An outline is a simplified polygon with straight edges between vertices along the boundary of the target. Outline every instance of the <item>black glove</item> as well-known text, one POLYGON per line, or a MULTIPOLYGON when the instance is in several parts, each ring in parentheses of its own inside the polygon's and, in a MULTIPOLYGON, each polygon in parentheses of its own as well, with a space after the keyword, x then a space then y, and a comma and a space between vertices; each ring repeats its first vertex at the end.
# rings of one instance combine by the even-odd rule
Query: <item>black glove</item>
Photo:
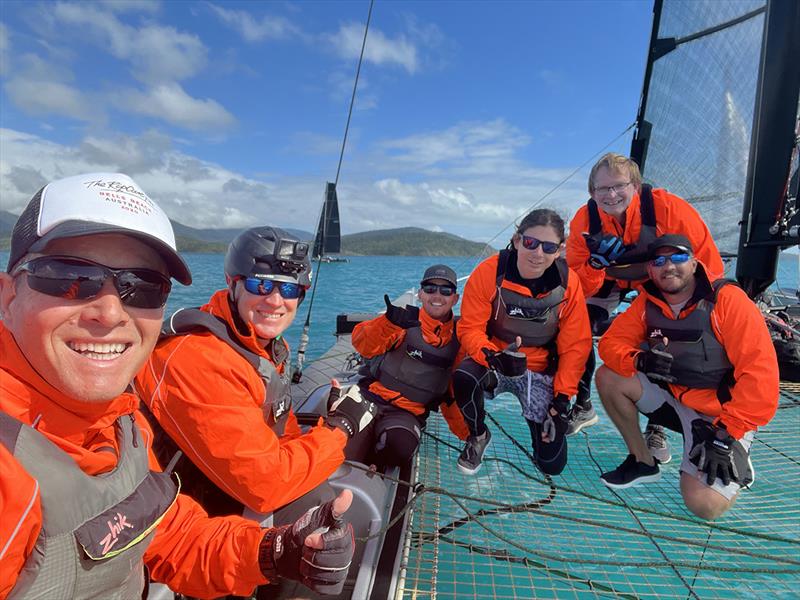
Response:
POLYGON ((514 377, 523 375, 527 369, 527 358, 524 353, 512 351, 508 349, 499 352, 493 351, 487 348, 483 348, 482 351, 490 368, 508 377, 514 377))
POLYGON ((292 524, 270 529, 266 531, 259 548, 259 565, 266 578, 273 582, 278 576, 301 582, 317 593, 336 595, 341 594, 354 551, 354 536, 352 526, 333 513, 333 500, 311 509, 292 524), (319 529, 327 529, 322 535, 323 549, 316 549, 304 545, 305 538, 319 529))
POLYGON ((737 442, 724 427, 716 426, 703 419, 695 419, 692 423, 692 432, 695 445, 689 453, 689 460, 698 467, 700 471, 707 474, 707 484, 712 485, 718 476, 725 486, 729 485, 733 481, 737 483, 741 481, 739 473, 732 454, 733 445, 737 442))
POLYGON ((625 252, 626 248, 621 238, 613 235, 606 235, 598 240, 586 233, 583 234, 588 249, 590 253, 590 257, 588 261, 589 266, 595 269, 604 269, 608 267, 613 263, 625 252))
POLYGON ((419 308, 408 304, 403 308, 393 305, 390 301, 388 295, 384 295, 384 299, 386 304, 386 310, 385 315, 388 320, 395 325, 404 329, 420 326, 419 315, 419 308))
POLYGON ((325 422, 328 426, 340 428, 351 437, 365 428, 373 419, 378 411, 374 403, 362 397, 358 385, 352 385, 343 389, 331 387, 328 399, 328 415, 325 422))
POLYGON ((548 409, 546 417, 542 425, 543 430, 547 435, 551 443, 564 436, 568 428, 569 422, 569 414, 570 400, 568 396, 564 394, 556 394, 548 409), (555 410, 555 415, 551 414, 555 410))
POLYGON ((653 347, 636 355, 636 369, 644 373, 652 382, 663 382, 672 383, 676 381, 676 378, 670 374, 673 360, 673 355, 665 351, 666 347, 662 342, 653 347))

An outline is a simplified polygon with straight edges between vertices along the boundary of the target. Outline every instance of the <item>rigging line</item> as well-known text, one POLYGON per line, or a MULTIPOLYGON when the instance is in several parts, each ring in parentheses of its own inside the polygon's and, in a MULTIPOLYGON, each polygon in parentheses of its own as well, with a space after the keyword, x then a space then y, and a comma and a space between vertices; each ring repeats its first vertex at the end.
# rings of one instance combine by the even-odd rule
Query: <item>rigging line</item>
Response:
MULTIPOLYGON (((492 499, 465 494, 455 493, 441 487, 427 486, 421 482, 413 483, 377 472, 358 462, 346 461, 349 466, 378 476, 385 480, 415 489, 405 507, 390 521, 379 530, 371 535, 355 538, 360 542, 379 537, 394 526, 425 493, 433 493, 447 497, 464 508, 459 501, 469 501, 497 507, 496 509, 481 508, 474 514, 465 509, 466 516, 441 529, 456 529, 452 525, 457 522, 456 528, 469 522, 474 522, 502 541, 506 541, 501 533, 495 531, 488 525, 484 525, 479 517, 497 514, 531 513, 576 523, 644 537, 677 543, 729 553, 733 555, 751 557, 789 566, 800 565, 800 561, 789 558, 782 558, 738 548, 731 548, 664 534, 654 533, 645 530, 619 526, 599 521, 549 512, 535 507, 536 502, 549 503, 541 500, 515 505, 492 499)), ((510 461, 494 457, 486 457, 486 461, 501 462, 515 469, 524 477, 548 485, 552 496, 558 487, 550 481, 541 481, 510 461)), ((716 565, 705 566, 687 562, 673 561, 665 557, 666 562, 659 565, 665 567, 682 566, 706 571, 717 569, 716 565)), ((432 532, 421 532, 414 534, 420 538, 414 545, 436 538, 449 541, 445 533, 440 530, 432 532)), ((729 528, 721 528, 708 523, 691 522, 697 525, 703 525, 710 530, 736 533, 746 537, 750 537, 746 532, 729 528)), ((606 502, 611 505, 629 509, 634 508, 641 512, 655 514, 661 516, 672 516, 667 514, 631 506, 623 502, 606 502)), ((606 564, 588 559, 579 562, 587 564, 606 564)), ((547 557, 529 548, 521 548, 528 552, 547 557)), ((779 539, 773 541, 793 543, 793 540, 779 539)), ((614 564, 629 566, 634 563, 619 562, 614 564)), ((753 572, 772 572, 764 569, 753 569, 753 572)), ((790 569, 786 572, 794 573, 799 571, 790 569)))
POLYGON ((764 6, 744 14, 734 19, 681 38, 677 38, 674 42, 676 46, 704 37, 748 20, 766 11, 766 3, 764 6))
MULTIPOLYGON (((614 144, 636 126, 636 122, 633 122, 598 151, 593 154, 585 161, 536 201, 527 209, 521 213, 510 223, 504 227, 493 237, 487 241, 482 251, 477 256, 490 256, 495 253, 490 244, 495 240, 505 231, 515 225, 516 221, 522 218, 535 208, 541 205, 543 201, 567 182, 594 159, 594 158, 614 144)), ((467 263, 463 260, 459 266, 459 269, 467 263)))
MULTIPOLYGON (((488 457, 483 460, 500 462, 509 466, 525 477, 543 485, 552 485, 562 492, 571 493, 610 506, 622 508, 632 507, 639 512, 657 516, 691 525, 708 526, 720 531, 746 537, 793 545, 800 543, 793 539, 765 533, 747 531, 716 523, 711 524, 697 519, 672 512, 664 512, 645 506, 631 505, 623 501, 616 501, 562 484, 556 484, 531 474, 524 470, 514 463, 498 457, 488 457)), ((506 430, 502 426, 490 413, 486 415, 501 432, 505 435, 530 459, 532 455, 506 430)), ((437 436, 423 429, 424 435, 433 439, 438 443, 445 445, 456 451, 460 451, 460 448, 450 444, 437 436)), ((505 504, 485 498, 474 498, 475 500, 500 506, 505 504)))
MULTIPOLYGON (((656 538, 658 537, 650 532, 644 523, 633 508, 626 503, 618 491, 610 488, 610 492, 621 501, 625 504, 625 508, 644 534, 676 576, 686 588, 687 592, 687 598, 690 596, 697 600, 701 600, 690 583, 686 579, 679 569, 679 561, 673 561, 668 555, 656 538)), ((602 473, 602 470, 592 450, 587 437, 587 446, 590 458, 597 468, 598 472, 602 473)), ((699 570, 705 568, 699 564, 694 569, 699 570)), ((708 544, 706 543, 704 551, 708 544)))
MULTIPOLYGON (((365 49, 370 22, 374 4, 374 0, 370 0, 369 8, 363 36, 361 49, 357 65, 356 76, 355 74, 353 89, 350 101, 343 138, 338 161, 334 185, 334 193, 337 188, 351 120, 365 49)), ((307 329, 310 325, 310 318, 314 302, 316 289, 322 262, 321 261, 322 252, 317 259, 317 264, 316 277, 314 277, 313 285, 304 327, 304 334, 307 335, 307 329)), ((323 213, 322 217, 324 218, 324 202, 323 205, 323 213)))
POLYGON ((370 21, 374 3, 374 0, 370 0, 370 3, 364 33, 360 55, 357 67, 348 115, 338 164, 335 178, 334 187, 338 186, 338 182, 350 124, 362 63, 365 49, 370 21))

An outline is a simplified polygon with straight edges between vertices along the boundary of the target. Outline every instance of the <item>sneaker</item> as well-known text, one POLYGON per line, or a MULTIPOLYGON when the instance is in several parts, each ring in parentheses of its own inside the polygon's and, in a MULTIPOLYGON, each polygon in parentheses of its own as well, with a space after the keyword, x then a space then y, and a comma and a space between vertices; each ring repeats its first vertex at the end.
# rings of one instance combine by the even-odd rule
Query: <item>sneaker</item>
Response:
POLYGON ((635 455, 629 454, 625 461, 615 469, 602 474, 601 479, 606 486, 613 489, 624 489, 636 485, 644 483, 654 482, 660 479, 661 474, 657 459, 653 466, 637 461, 635 455))
POLYGON ((658 460, 660 464, 666 464, 670 462, 672 457, 667 440, 666 432, 663 426, 651 424, 648 424, 644 433, 646 444, 653 457, 658 460))
POLYGON ((568 436, 574 435, 581 431, 582 429, 596 424, 599 420, 595 410, 591 404, 586 409, 576 404, 575 404, 570 412, 568 426, 566 434, 568 436))
POLYGON ((469 436, 467 442, 458 459, 457 466, 462 473, 470 475, 475 474, 481 467, 483 456, 491 440, 491 432, 487 429, 485 433, 481 437, 469 436))

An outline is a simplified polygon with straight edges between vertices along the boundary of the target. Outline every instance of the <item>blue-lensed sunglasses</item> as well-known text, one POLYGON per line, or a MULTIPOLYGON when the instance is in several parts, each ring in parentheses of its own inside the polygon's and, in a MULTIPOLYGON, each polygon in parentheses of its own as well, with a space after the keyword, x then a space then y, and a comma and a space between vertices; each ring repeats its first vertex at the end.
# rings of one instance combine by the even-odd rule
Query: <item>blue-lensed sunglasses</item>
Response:
POLYGON ((244 286, 247 292, 256 295, 266 296, 272 293, 276 286, 280 295, 285 299, 297 299, 300 295, 301 286, 295 282, 274 281, 272 280, 249 277, 244 279, 244 286))
POLYGON ((523 247, 529 250, 534 250, 541 245, 543 252, 547 254, 554 254, 560 249, 560 243, 556 243, 548 241, 543 241, 531 236, 522 235, 521 238, 523 247))
POLYGON ((684 253, 674 253, 670 255, 660 255, 654 258, 650 262, 650 264, 655 267, 662 267, 666 264, 667 260, 676 265, 685 263, 689 260, 690 256, 688 253, 682 252, 684 253))

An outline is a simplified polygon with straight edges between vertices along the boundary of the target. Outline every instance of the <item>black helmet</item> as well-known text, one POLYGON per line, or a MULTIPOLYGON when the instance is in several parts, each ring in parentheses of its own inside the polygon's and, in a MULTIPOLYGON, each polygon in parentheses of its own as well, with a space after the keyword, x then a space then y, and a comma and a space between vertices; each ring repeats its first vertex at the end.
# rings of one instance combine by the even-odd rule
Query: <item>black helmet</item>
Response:
POLYGON ((225 258, 224 269, 226 275, 232 279, 239 277, 255 277, 280 281, 298 282, 303 288, 308 289, 311 284, 311 265, 308 257, 309 243, 299 241, 296 237, 277 227, 264 226, 249 229, 239 234, 230 244, 225 258))

